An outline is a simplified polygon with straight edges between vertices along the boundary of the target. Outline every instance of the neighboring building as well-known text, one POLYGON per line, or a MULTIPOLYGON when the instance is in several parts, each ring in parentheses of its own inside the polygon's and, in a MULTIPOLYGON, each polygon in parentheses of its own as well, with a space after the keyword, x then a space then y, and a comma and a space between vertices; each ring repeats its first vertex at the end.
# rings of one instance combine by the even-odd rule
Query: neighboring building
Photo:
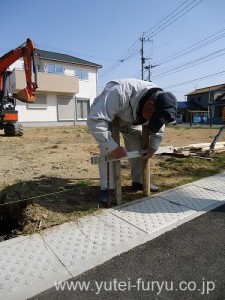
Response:
MULTIPOLYGON (((16 110, 18 110, 19 122, 25 125, 67 125, 84 124, 87 118, 91 104, 98 93, 98 71, 101 66, 97 64, 68 55, 36 49, 35 54, 35 63, 38 71, 37 75, 38 81, 37 97, 35 103, 29 104, 17 100, 16 110)), ((20 59, 11 66, 12 73, 9 79, 9 89, 16 92, 26 87, 25 76, 23 68, 23 59, 20 59)))
POLYGON ((187 94, 186 93, 187 99, 187 103, 191 103, 191 104, 196 106, 195 108, 191 110, 194 120, 198 120, 198 123, 204 123, 208 122, 209 124, 210 114, 210 109, 211 111, 212 119, 212 123, 215 124, 221 124, 222 122, 222 107, 220 106, 212 105, 210 104, 215 103, 218 99, 222 100, 223 98, 225 101, 225 84, 221 84, 219 85, 211 86, 199 89, 197 89, 187 94))
POLYGON ((190 120, 191 116, 190 111, 199 110, 199 106, 197 104, 185 101, 178 101, 177 106, 177 114, 181 114, 182 116, 182 121, 185 122, 190 122, 190 120))

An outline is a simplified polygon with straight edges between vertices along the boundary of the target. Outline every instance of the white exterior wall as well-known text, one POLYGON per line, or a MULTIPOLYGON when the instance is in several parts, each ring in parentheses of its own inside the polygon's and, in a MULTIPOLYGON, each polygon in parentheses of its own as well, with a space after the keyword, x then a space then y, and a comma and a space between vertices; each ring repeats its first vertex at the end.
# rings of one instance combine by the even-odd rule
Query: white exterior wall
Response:
POLYGON ((47 96, 46 94, 47 102, 47 108, 28 108, 28 104, 22 102, 18 100, 17 101, 16 109, 18 110, 18 121, 21 122, 56 122, 57 120, 57 95, 53 94, 48 94, 47 96))
POLYGON ((97 75, 95 70, 86 68, 82 68, 82 69, 87 70, 89 74, 89 78, 88 81, 79 80, 79 93, 76 94, 76 98, 85 98, 90 99, 90 103, 91 105, 94 99, 97 95, 97 82, 96 77, 97 75))
MULTIPOLYGON (((46 95, 47 103, 47 108, 28 108, 27 104, 17 100, 16 108, 18 111, 19 122, 24 122, 22 123, 31 122, 39 123, 44 122, 58 122, 57 107, 57 94, 42 92, 40 86, 40 90, 38 89, 36 90, 37 94, 42 94, 46 95)), ((64 66, 65 70, 65 75, 69 75, 74 76, 74 70, 83 70, 88 71, 88 80, 79 80, 79 92, 75 95, 66 95, 72 98, 79 98, 90 99, 90 106, 97 95, 97 69, 92 67, 73 64, 68 64, 61 62, 46 60, 40 60, 36 62, 38 62, 42 70, 45 70, 45 66, 48 64, 53 64, 60 65, 64 66)), ((11 65, 10 69, 12 70, 15 68, 21 69, 23 66, 23 59, 19 59, 18 61, 11 65)), ((76 110, 75 113, 76 116, 76 110)), ((62 124, 62 122, 59 123, 62 124)))
POLYGON ((20 59, 18 60, 12 64, 9 68, 10 71, 11 69, 11 71, 15 68, 22 69, 23 67, 23 62, 24 64, 23 59, 20 59))

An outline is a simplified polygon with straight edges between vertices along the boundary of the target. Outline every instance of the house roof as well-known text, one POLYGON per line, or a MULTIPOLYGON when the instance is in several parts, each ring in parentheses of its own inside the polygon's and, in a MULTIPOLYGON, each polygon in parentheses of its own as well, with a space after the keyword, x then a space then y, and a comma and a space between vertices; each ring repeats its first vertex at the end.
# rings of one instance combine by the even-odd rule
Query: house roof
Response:
POLYGON ((199 89, 195 89, 197 90, 191 92, 185 95, 187 96, 199 94, 211 92, 219 90, 222 90, 220 89, 224 90, 225 88, 225 84, 221 84, 219 85, 211 86, 199 89))
POLYGON ((72 63, 77 64, 83 65, 90 66, 98 68, 101 68, 102 66, 98 64, 85 60, 69 55, 60 53, 52 52, 39 49, 36 48, 35 50, 35 54, 41 58, 57 61, 64 62, 72 63))

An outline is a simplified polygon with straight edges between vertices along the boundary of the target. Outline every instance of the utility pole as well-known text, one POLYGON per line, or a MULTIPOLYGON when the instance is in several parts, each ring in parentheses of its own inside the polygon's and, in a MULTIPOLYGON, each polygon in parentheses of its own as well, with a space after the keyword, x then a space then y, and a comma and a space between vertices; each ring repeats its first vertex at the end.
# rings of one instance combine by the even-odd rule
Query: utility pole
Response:
POLYGON ((151 79, 151 66, 149 63, 149 65, 144 67, 144 69, 148 70, 148 80, 150 83, 151 79))
POLYGON ((147 58, 144 57, 144 42, 149 41, 149 39, 146 39, 144 36, 140 38, 141 42, 141 78, 143 81, 144 77, 144 65, 147 58))
POLYGON ((159 65, 151 65, 149 62, 149 65, 144 67, 144 65, 146 61, 147 60, 151 58, 148 58, 144 57, 144 42, 149 41, 150 41, 149 37, 147 40, 144 36, 140 38, 141 42, 141 77, 143 81, 144 79, 144 69, 147 69, 148 71, 148 80, 150 83, 151 79, 151 69, 159 65))
POLYGON ((151 79, 151 68, 153 68, 159 65, 153 65, 149 64, 149 65, 144 67, 144 69, 148 70, 148 80, 150 83, 151 79))

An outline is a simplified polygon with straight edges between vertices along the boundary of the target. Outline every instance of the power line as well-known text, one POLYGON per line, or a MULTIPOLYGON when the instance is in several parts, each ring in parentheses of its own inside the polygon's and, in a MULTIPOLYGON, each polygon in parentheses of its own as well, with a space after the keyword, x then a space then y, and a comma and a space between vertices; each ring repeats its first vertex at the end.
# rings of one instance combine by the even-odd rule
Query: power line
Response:
POLYGON ((225 48, 218 50, 205 56, 201 57, 197 59, 186 63, 180 66, 176 67, 172 69, 159 74, 154 76, 154 78, 161 78, 166 76, 170 74, 170 75, 194 66, 204 63, 207 61, 214 59, 221 56, 225 55, 225 53, 220 53, 225 51, 225 48), (215 57, 210 57, 213 56, 215 57), (219 55, 216 55, 217 54, 219 55))
POLYGON ((165 89, 171 88, 172 87, 179 86, 190 83, 202 80, 208 78, 218 76, 224 73, 225 73, 225 70, 215 73, 205 76, 201 77, 191 80, 184 82, 179 83, 174 85, 166 86, 168 87, 162 87, 165 89))
MULTIPOLYGON (((181 10, 176 14, 168 20, 166 21, 161 25, 160 24, 165 20, 172 14, 185 4, 185 3, 189 1, 190 0, 186 0, 162 20, 151 29, 148 29, 150 30, 144 32, 143 37, 144 35, 145 39, 149 39, 151 38, 158 33, 166 28, 177 20, 182 16, 188 12, 203 1, 205 0, 191 0, 193 1, 186 6, 186 7, 181 10), (197 3, 187 10, 182 14, 174 20, 173 20, 175 16, 176 16, 181 12, 187 8, 193 3, 195 2, 198 1, 197 3), (148 35, 146 33, 151 30, 153 31, 148 35), (161 28, 163 25, 167 25, 165 27, 161 28), (172 21, 168 24, 165 24, 170 21, 172 21), (158 27, 154 30, 153 30, 156 27, 158 27)), ((136 52, 140 50, 136 48, 135 49, 136 52)), ((131 53, 129 57, 132 55, 131 53)))
POLYGON ((225 37, 225 33, 225 29, 223 29, 193 44, 188 47, 187 47, 159 61, 156 61, 156 63, 160 65, 165 64, 174 60, 181 57, 191 53, 218 40, 224 37, 225 37), (219 35, 218 34, 222 32, 224 32, 224 33, 219 35))
MULTIPOLYGON (((204 0, 194 0, 184 8, 181 10, 168 20, 163 23, 162 25, 159 25, 157 29, 150 33, 147 37, 149 37, 151 38, 166 28, 170 25, 172 24, 188 12, 199 4, 204 0), (195 1, 199 1, 198 2, 187 10, 185 11, 180 15, 179 14, 184 10, 189 7, 192 3, 197 2, 195 1), (174 19, 175 18, 178 14, 178 17, 174 19), (169 23, 167 22, 172 21, 169 23), (164 26, 166 27, 161 27, 164 26)), ((183 4, 187 2, 186 0, 185 2, 180 5, 179 7, 183 6, 183 4)), ((178 9, 173 10, 175 11, 178 9)))
POLYGON ((149 29, 145 32, 146 34, 150 31, 157 27, 158 25, 158 28, 162 26, 160 24, 165 20, 176 11, 181 7, 187 2, 190 0, 186 0, 175 9, 165 17, 153 27, 150 29, 149 29))
MULTIPOLYGON (((187 2, 190 0, 186 0, 181 4, 174 10, 161 21, 151 29, 151 30, 155 28, 156 26, 156 29, 151 32, 146 38, 151 37, 157 34, 161 31, 163 30, 173 23, 188 12, 199 4, 205 0, 192 0, 191 3, 190 3, 180 10, 180 11, 163 23, 162 22, 165 20, 180 8, 187 2), (184 11, 180 16, 179 14, 183 11, 184 11), (192 6, 190 5, 195 4, 192 6), (191 6, 190 8, 188 7, 191 6)), ((101 74, 98 75, 102 78, 105 74, 109 74, 117 68, 131 57, 138 54, 140 50, 139 49, 138 38, 131 46, 120 58, 117 63, 114 64, 108 68, 101 74)), ((150 31, 149 29, 147 32, 150 31)))
MULTIPOLYGON (((162 65, 172 61, 176 59, 191 53, 216 41, 220 39, 225 37, 225 29, 221 29, 215 33, 210 35, 194 44, 190 46, 185 48, 180 51, 173 54, 168 57, 156 62, 157 64, 162 65)), ((204 63, 208 61, 224 55, 223 51, 224 52, 225 48, 223 48, 207 55, 179 66, 166 71, 161 73, 154 76, 154 78, 161 78, 178 72, 197 65, 204 63)))

